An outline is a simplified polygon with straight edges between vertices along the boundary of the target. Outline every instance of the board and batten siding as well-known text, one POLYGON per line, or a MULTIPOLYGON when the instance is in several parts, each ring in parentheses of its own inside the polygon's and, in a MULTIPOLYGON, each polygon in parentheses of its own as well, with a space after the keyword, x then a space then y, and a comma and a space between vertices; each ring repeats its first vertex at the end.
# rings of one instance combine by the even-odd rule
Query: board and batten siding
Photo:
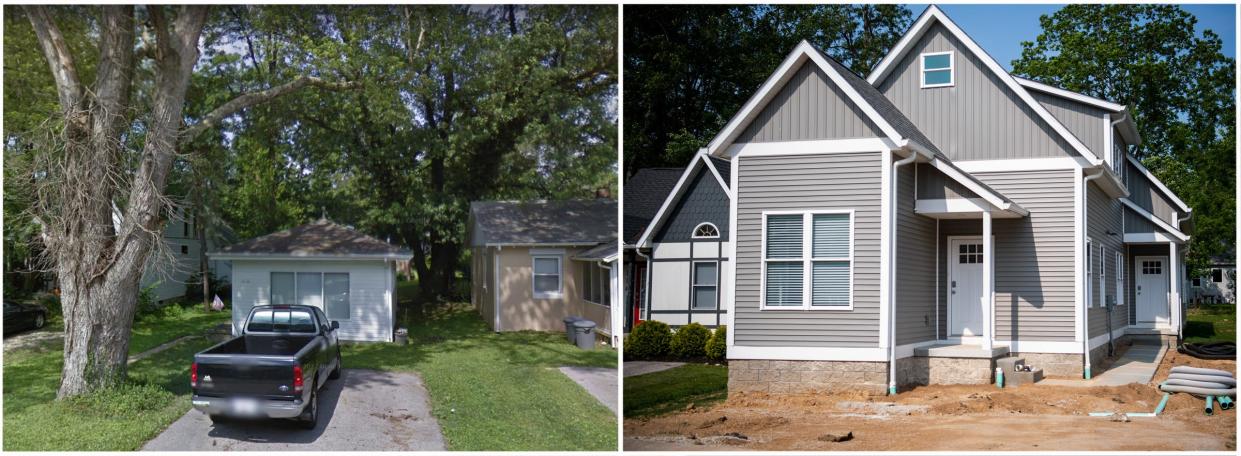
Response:
POLYGON ((1130 193, 1129 200, 1174 227, 1179 225, 1175 215, 1176 208, 1171 201, 1131 163, 1126 163, 1127 187, 1130 193))
POLYGON ((947 176, 930 164, 924 163, 915 164, 917 171, 916 181, 917 191, 917 198, 923 199, 979 198, 977 194, 967 188, 962 184, 947 176))
POLYGON ((874 152, 775 156, 743 156, 732 164, 738 168, 737 199, 737 224, 735 228, 737 280, 734 301, 733 331, 736 346, 878 347, 879 315, 881 184, 882 152, 874 152), (853 281, 853 310, 760 310, 761 289, 762 215, 764 211, 807 211, 829 209, 854 210, 853 281))
POLYGON ((736 139, 736 143, 812 140, 835 138, 885 137, 883 133, 867 117, 856 104, 847 98, 844 94, 817 65, 807 60, 781 90, 751 122, 736 139))
POLYGON ((232 275, 233 299, 232 314, 235 334, 239 334, 252 306, 271 304, 271 272, 292 272, 349 273, 350 319, 331 319, 340 323, 339 336, 342 340, 363 341, 391 341, 394 326, 391 303, 395 301, 395 269, 384 261, 280 260, 233 260, 232 275))
POLYGON ((1124 211, 1124 227, 1125 233, 1139 233, 1143 234, 1150 233, 1158 233, 1167 235, 1166 231, 1156 225, 1144 216, 1125 206, 1124 211))
MULTIPOLYGON (((995 339, 1000 340, 1033 341, 1071 341, 1075 340, 1074 247, 1074 186, 1078 179, 1076 169, 1059 170, 973 173, 978 179, 1028 210, 1030 216, 1014 219, 993 219, 993 233, 995 241, 995 339)), ((981 235, 981 220, 941 220, 939 227, 941 285, 940 290, 940 334, 947 334, 947 317, 948 237, 958 235, 981 235)))
POLYGON ((711 327, 726 323, 726 305, 724 297, 730 275, 731 263, 727 258, 730 243, 712 239, 698 239, 691 242, 667 242, 654 244, 651 255, 650 298, 649 319, 660 321, 675 327, 683 326, 692 322, 711 327), (693 265, 695 261, 715 262, 717 266, 716 283, 716 309, 692 309, 692 297, 693 265))
POLYGON ((1104 117, 1109 111, 1093 106, 1035 90, 1027 90, 1030 94, 1094 154, 1099 157, 1110 157, 1111 153, 1105 149, 1105 135, 1111 125, 1104 122, 1104 117))
POLYGON ((954 161, 1077 156, 1076 152, 1041 118, 942 25, 937 23, 932 25, 877 88, 943 152, 954 161), (954 86, 924 89, 920 87, 920 53, 954 51, 954 86))
MULTIPOLYGON (((1105 307, 1107 295, 1116 295, 1116 281, 1118 270, 1115 260, 1117 252, 1124 253, 1123 231, 1122 222, 1124 210, 1123 204, 1107 195, 1092 181, 1087 187, 1086 197, 1088 216, 1087 236, 1091 239, 1094 253, 1091 257, 1094 264, 1091 278, 1090 303, 1088 310, 1088 322, 1089 336, 1094 337, 1107 333, 1107 313, 1105 307), (1101 245, 1106 249, 1100 262, 1099 250, 1101 245), (1102 273, 1102 287, 1098 286, 1102 273)), ((1116 296, 1117 307, 1113 310, 1111 326, 1113 330, 1127 325, 1128 309, 1119 307, 1126 302, 1125 296, 1116 296)))
POLYGON ((936 339, 936 271, 935 267, 936 255, 935 237, 937 220, 914 213, 916 197, 915 190, 921 181, 915 184, 915 166, 907 165, 897 169, 896 212, 896 276, 895 342, 897 346, 936 339))

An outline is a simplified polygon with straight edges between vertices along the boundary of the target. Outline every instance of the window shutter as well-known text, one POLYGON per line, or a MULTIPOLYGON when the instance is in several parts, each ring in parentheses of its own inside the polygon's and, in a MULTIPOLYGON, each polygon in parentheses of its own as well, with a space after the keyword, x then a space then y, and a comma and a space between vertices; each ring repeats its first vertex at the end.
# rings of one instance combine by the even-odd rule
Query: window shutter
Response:
POLYGON ((773 261, 767 263, 766 282, 766 306, 776 307, 781 306, 793 306, 798 307, 802 305, 803 282, 803 263, 799 261, 795 262, 777 262, 773 261))
POLYGON ((802 258, 802 232, 803 216, 799 214, 791 215, 768 215, 767 220, 767 247, 767 258, 802 258))
POLYGON ((812 257, 817 258, 849 258, 849 214, 815 214, 813 220, 813 246, 812 257))

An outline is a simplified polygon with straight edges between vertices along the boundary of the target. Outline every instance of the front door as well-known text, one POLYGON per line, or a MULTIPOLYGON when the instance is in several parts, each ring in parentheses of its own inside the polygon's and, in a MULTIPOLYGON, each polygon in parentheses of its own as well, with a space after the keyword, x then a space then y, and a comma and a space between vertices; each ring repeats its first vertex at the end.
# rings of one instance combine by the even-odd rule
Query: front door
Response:
POLYGON ((983 274, 983 246, 981 237, 955 237, 949 240, 948 271, 948 294, 949 332, 950 336, 981 336, 983 332, 982 282, 983 274))
POLYGON ((1134 261, 1136 310, 1138 323, 1165 325, 1170 321, 1168 266, 1167 257, 1135 257, 1134 261))

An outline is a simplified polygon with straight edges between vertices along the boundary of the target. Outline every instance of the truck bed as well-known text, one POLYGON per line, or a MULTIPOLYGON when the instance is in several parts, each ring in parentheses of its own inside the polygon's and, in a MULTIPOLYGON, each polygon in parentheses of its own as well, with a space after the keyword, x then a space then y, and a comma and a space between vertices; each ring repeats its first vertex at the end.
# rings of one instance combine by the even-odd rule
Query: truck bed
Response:
POLYGON ((276 356, 292 356, 296 354, 317 336, 312 334, 304 335, 264 335, 250 334, 235 338, 201 353, 205 355, 253 355, 276 356))

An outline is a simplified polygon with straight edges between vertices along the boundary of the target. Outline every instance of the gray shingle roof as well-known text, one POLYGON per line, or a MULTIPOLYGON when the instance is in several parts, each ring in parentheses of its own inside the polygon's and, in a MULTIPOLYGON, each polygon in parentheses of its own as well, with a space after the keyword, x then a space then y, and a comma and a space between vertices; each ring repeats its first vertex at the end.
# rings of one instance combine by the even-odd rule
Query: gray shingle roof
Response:
POLYGON ((470 241, 472 246, 553 244, 568 245, 594 245, 616 237, 618 208, 616 200, 606 199, 587 200, 514 202, 510 201, 479 201, 471 204, 470 217, 472 223, 470 241))
POLYGON ((272 255, 315 256, 384 255, 400 257, 411 255, 410 251, 362 233, 354 229, 323 219, 317 221, 244 241, 221 248, 216 254, 231 255, 272 255))
POLYGON ((709 158, 720 174, 725 184, 731 187, 730 177, 731 179, 731 162, 728 160, 713 156, 707 158, 709 158))
POLYGON ((626 244, 636 243, 680 178, 685 168, 645 168, 639 170, 624 184, 624 215, 625 219, 623 238, 626 244))

